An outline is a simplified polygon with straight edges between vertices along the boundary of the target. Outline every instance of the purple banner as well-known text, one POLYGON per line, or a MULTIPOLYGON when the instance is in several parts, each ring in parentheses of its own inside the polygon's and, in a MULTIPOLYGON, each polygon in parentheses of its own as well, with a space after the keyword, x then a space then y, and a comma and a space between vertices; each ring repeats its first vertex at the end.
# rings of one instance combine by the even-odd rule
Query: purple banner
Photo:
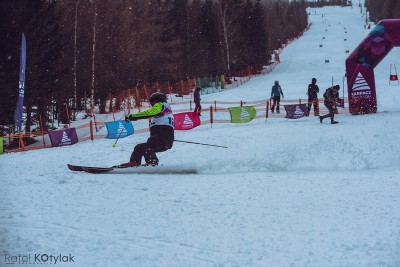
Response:
POLYGON ((294 105, 284 105, 284 107, 286 111, 286 116, 285 118, 293 119, 297 119, 306 116, 310 115, 309 114, 308 108, 306 104, 296 104, 294 105))
POLYGON ((78 142, 78 138, 77 133, 75 128, 67 128, 69 129, 53 131, 49 131, 49 135, 52 145, 52 147, 56 147, 72 145, 78 142))

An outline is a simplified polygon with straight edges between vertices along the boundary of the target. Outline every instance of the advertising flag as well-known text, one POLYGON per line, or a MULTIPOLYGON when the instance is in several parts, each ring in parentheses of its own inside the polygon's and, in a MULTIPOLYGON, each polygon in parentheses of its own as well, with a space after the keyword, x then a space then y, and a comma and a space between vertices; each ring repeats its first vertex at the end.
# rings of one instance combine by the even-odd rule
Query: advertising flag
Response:
POLYGON ((189 130, 194 128, 200 125, 201 123, 200 118, 197 112, 186 112, 182 113, 174 114, 174 122, 175 130, 189 130))
POLYGON ((308 108, 306 104, 296 104, 294 105, 284 105, 284 107, 286 111, 286 116, 285 118, 293 119, 297 119, 306 116, 310 115, 309 114, 308 108))
POLYGON ((107 129, 108 133, 106 137, 107 138, 112 139, 123 138, 134 134, 134 129, 132 123, 125 123, 124 119, 119 121, 109 122, 105 122, 107 129))
POLYGON ((69 129, 53 131, 49 131, 49 135, 52 145, 52 147, 56 147, 72 145, 78 142, 78 138, 77 133, 75 128, 67 128, 69 129))
POLYGON ((26 41, 24 33, 22 33, 21 53, 20 60, 20 65, 19 86, 19 94, 17 102, 16 109, 14 115, 14 119, 16 126, 19 130, 21 130, 22 120, 22 111, 23 107, 25 78, 26 60, 26 41))
POLYGON ((252 120, 256 117, 256 109, 252 106, 242 106, 238 107, 232 107, 227 109, 229 110, 231 117, 231 122, 234 123, 246 123, 252 120))

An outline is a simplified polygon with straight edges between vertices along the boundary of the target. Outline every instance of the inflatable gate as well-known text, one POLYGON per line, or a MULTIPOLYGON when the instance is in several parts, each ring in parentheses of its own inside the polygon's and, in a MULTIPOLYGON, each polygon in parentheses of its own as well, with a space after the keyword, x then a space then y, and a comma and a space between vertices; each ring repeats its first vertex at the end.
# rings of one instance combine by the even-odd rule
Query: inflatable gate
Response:
POLYGON ((349 106, 350 113, 354 115, 358 114, 373 113, 377 113, 376 87, 375 86, 374 72, 373 70, 390 51, 394 47, 400 46, 400 19, 387 19, 379 22, 377 25, 350 55, 346 60, 346 70, 348 90, 349 106))

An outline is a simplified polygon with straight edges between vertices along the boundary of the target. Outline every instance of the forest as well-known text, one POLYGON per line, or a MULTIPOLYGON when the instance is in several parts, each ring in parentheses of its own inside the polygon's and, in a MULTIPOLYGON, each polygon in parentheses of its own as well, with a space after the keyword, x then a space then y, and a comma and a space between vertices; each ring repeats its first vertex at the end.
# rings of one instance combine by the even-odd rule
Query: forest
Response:
POLYGON ((400 18, 400 1, 396 0, 365 0, 365 4, 368 11, 370 20, 376 23, 383 19, 389 19, 400 18))
POLYGON ((306 10, 308 3, 302 0, 120 0, 9 0, 0 2, 0 71, 0 136, 15 131, 13 116, 18 96, 18 83, 20 63, 21 35, 25 33, 27 50, 24 104, 24 130, 29 133, 41 113, 46 129, 57 119, 61 119, 66 104, 74 111, 83 110, 87 99, 91 97, 96 105, 105 100, 110 93, 115 94, 124 89, 136 87, 140 90, 143 85, 158 82, 176 81, 210 75, 231 75, 235 72, 248 66, 261 66, 269 63, 274 50, 278 48, 288 39, 296 36, 307 27, 308 21, 306 10))

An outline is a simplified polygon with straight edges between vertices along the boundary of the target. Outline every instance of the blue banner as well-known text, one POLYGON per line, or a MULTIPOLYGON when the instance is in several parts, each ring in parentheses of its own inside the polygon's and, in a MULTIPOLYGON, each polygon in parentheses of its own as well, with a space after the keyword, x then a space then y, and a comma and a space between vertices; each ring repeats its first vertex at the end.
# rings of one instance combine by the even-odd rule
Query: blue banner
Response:
POLYGON ((24 33, 22 33, 21 55, 20 60, 20 65, 19 86, 19 96, 17 102, 16 109, 14 114, 14 118, 16 126, 19 130, 21 130, 22 120, 23 104, 24 96, 25 74, 26 64, 26 41, 24 33))
POLYGON ((108 133, 106 137, 107 138, 112 139, 123 138, 134 134, 134 129, 132 123, 127 123, 126 124, 124 120, 120 120, 122 121, 108 122, 105 123, 107 128, 108 133))

